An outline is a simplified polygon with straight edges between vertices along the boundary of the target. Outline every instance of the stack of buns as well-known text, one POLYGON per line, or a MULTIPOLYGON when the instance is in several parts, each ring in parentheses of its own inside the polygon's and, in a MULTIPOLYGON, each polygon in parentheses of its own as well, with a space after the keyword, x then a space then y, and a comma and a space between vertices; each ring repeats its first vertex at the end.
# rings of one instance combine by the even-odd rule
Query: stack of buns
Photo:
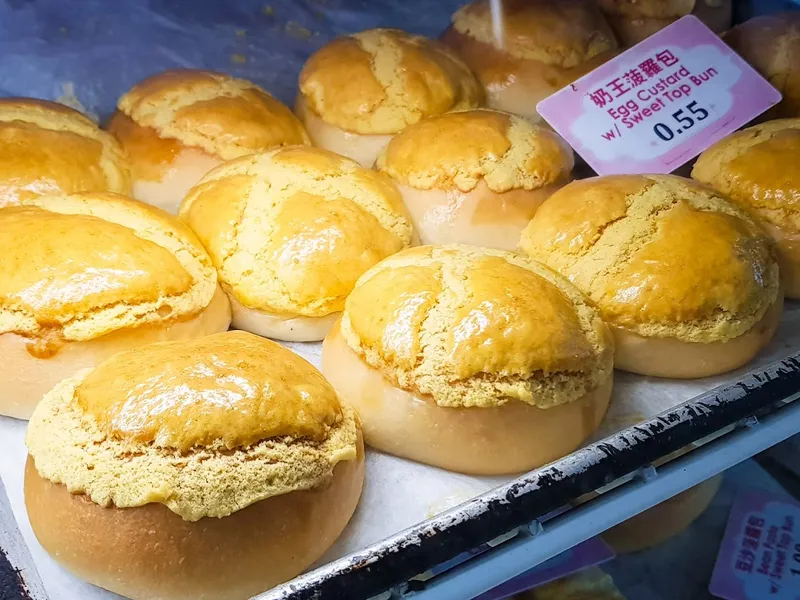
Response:
MULTIPOLYGON (((374 29, 335 39, 310 56, 300 74, 295 113, 253 83, 206 70, 172 70, 144 80, 122 96, 105 133, 83 115, 57 104, 29 99, 0 99, 0 351, 4 358, 0 414, 30 419, 25 500, 34 532, 46 550, 78 577, 137 599, 246 598, 297 575, 320 557, 341 533, 357 506, 364 477, 364 442, 379 450, 445 469, 479 475, 511 474, 538 467, 576 450, 597 429, 611 400, 614 368, 660 377, 693 378, 723 373, 747 364, 772 339, 781 318, 784 294, 800 299, 800 184, 795 166, 800 152, 800 119, 770 121, 720 140, 699 158, 690 179, 664 175, 618 175, 571 182, 574 154, 560 137, 536 121, 535 103, 619 53, 619 49, 689 13, 726 23, 729 2, 505 1, 498 30, 485 0, 460 8, 441 43, 395 29, 374 29), (287 342, 322 341, 322 373, 264 336, 287 342)), ((796 117, 795 20, 746 24, 725 38, 783 90, 782 114, 796 117)))

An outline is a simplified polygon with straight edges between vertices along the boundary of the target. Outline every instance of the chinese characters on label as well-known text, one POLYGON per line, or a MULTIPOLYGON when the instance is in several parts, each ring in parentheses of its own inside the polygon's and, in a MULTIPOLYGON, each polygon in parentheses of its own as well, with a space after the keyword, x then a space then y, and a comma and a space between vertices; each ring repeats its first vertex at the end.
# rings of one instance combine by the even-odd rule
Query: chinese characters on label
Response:
POLYGON ((652 128, 653 133, 666 142, 695 126, 697 122, 707 119, 710 113, 695 101, 689 102, 693 89, 719 75, 718 70, 711 66, 699 74, 692 74, 685 65, 681 65, 679 60, 671 50, 665 49, 646 59, 636 67, 609 81, 603 86, 587 94, 596 107, 604 108, 614 122, 614 128, 599 134, 607 141, 623 136, 623 131, 644 124, 652 128), (656 114, 669 107, 681 108, 664 121, 665 114, 656 114))
POLYGON ((683 18, 543 101, 537 107, 540 113, 598 173, 668 173, 694 157, 711 144, 744 124, 780 100, 780 94, 695 17, 683 18))
POLYGON ((678 60, 671 51, 665 50, 657 54, 655 58, 647 58, 635 68, 614 79, 595 91, 589 93, 590 98, 597 106, 602 108, 611 103, 633 89, 647 83, 648 79, 652 79, 662 72, 662 66, 669 67, 676 65, 678 60), (661 64, 657 63, 657 59, 661 64))
POLYGON ((742 494, 735 502, 713 574, 710 590, 714 595, 730 600, 800 600, 800 506, 759 492, 742 494))

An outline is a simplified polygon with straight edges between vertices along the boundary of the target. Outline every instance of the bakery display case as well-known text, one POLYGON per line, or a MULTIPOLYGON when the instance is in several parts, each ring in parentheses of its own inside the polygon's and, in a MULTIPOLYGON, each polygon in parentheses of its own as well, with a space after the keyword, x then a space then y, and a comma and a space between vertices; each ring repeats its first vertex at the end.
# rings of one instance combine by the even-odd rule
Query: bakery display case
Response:
MULTIPOLYGON (((544 0, 360 2, 347 0, 187 2, 9 1, 0 6, 0 350, 0 590, 1 599, 373 599, 498 600, 537 586, 526 598, 569 600, 591 588, 617 600, 666 584, 643 569, 645 560, 681 561, 698 530, 718 541, 751 482, 787 498, 792 482, 751 459, 800 433, 800 220, 800 93, 800 5, 793 2, 544 0), (701 145, 673 174, 621 172, 599 177, 536 110, 536 104, 682 20, 696 19, 717 34, 782 95, 744 127, 701 145), (573 578, 557 578, 560 563, 591 548, 598 554, 573 578)), ((595 107, 640 85, 664 85, 679 59, 666 51, 586 97, 595 107)), ((702 108, 672 116, 689 131, 715 110, 708 99, 702 108)), ((659 122, 652 134, 668 142, 682 130, 659 122)), ((686 576, 679 593, 690 599, 704 585, 686 576)))

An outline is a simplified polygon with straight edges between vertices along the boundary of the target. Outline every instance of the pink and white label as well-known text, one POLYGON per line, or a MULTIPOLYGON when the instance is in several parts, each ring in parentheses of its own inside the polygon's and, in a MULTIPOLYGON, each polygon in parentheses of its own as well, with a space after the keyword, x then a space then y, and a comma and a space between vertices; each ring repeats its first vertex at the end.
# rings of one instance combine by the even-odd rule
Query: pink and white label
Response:
POLYGON ((726 600, 800 600, 800 505, 792 499, 756 491, 746 491, 738 495, 731 512, 725 534, 714 569, 709 589, 713 595, 726 600))
POLYGON ((686 16, 539 103, 537 111, 598 174, 639 173, 670 173, 696 156, 710 145, 739 128, 781 100, 781 94, 694 16, 686 16))

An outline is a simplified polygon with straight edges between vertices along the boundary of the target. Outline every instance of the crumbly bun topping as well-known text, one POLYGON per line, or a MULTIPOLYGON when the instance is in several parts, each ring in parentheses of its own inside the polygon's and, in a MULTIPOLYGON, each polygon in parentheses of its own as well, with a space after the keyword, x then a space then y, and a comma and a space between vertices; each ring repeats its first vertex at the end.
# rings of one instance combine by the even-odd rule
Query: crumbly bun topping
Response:
POLYGON ((477 79, 455 54, 439 42, 393 29, 374 29, 333 40, 311 56, 302 69, 299 82, 300 94, 310 109, 328 123, 358 134, 393 134, 422 119, 452 110, 475 108, 483 104, 483 91, 477 79))
POLYGON ((522 235, 521 246, 524 252, 563 274, 596 303, 607 322, 645 336, 677 338, 684 341, 705 343, 730 340, 744 333, 760 320, 781 293, 773 243, 762 230, 742 211, 707 188, 681 177, 649 175, 620 175, 575 181, 555 193, 541 206, 522 235))
POLYGON ((431 118, 410 126, 394 137, 378 157, 377 168, 401 183, 420 189, 458 189, 463 192, 472 191, 482 179, 492 191, 503 192, 513 189, 535 190, 552 184, 564 182, 568 179, 574 163, 572 150, 553 132, 517 116, 486 109, 450 113, 431 118))
POLYGON ((89 119, 77 111, 57 103, 26 98, 0 98, 0 207, 17 204, 42 195, 88 191, 108 191, 126 194, 131 190, 131 176, 124 154, 114 138, 100 129, 89 119))
POLYGON ((290 109, 252 82, 211 71, 185 69, 167 71, 145 79, 119 99, 118 109, 138 125, 153 128, 163 137, 176 139, 188 146, 198 147, 210 154, 228 160, 254 152, 280 146, 310 143, 303 126, 290 109))
POLYGON ((757 17, 733 28, 724 35, 724 40, 775 87, 783 94, 783 100, 769 113, 779 117, 800 117, 800 15, 795 11, 757 17))
POLYGON ((175 218, 151 206, 112 193, 85 193, 66 196, 47 196, 27 201, 24 206, 9 207, 0 211, 0 311, 0 333, 12 332, 45 342, 61 340, 78 341, 92 339, 118 329, 191 318, 211 303, 217 284, 216 274, 208 256, 193 233, 175 218))
POLYGON ((596 6, 588 0, 504 0, 502 7, 503 38, 499 44, 495 37, 489 0, 478 0, 460 8, 453 16, 452 23, 455 30, 480 42, 498 47, 517 59, 533 60, 567 69, 575 67, 598 55, 618 47, 611 29, 596 6))
POLYGON ((128 351, 60 383, 40 401, 29 423, 26 442, 38 472, 48 480, 65 485, 73 494, 85 494, 96 504, 124 508, 159 502, 190 522, 205 517, 223 517, 265 498, 326 485, 339 461, 356 459, 359 424, 354 410, 340 404, 332 387, 310 364, 278 344, 244 332, 226 332, 186 342, 154 344, 128 351))
POLYGON ((389 381, 406 390, 429 397, 442 407, 492 407, 518 400, 544 409, 577 400, 607 381, 612 368, 613 344, 606 326, 584 296, 566 280, 533 260, 508 252, 458 245, 437 247, 427 246, 408 249, 383 261, 363 275, 348 298, 340 327, 346 343, 370 366, 382 372, 389 381))
POLYGON ((800 234, 800 118, 771 121, 734 133, 713 145, 699 157, 692 171, 692 177, 711 186, 760 219, 793 234, 800 234))
POLYGON ((319 317, 340 311, 357 278, 375 263, 410 244, 412 233, 411 223, 398 191, 388 178, 331 152, 311 147, 298 146, 252 155, 226 163, 212 171, 184 198, 179 215, 196 233, 209 252, 222 282, 240 303, 247 307, 278 314, 319 317))

